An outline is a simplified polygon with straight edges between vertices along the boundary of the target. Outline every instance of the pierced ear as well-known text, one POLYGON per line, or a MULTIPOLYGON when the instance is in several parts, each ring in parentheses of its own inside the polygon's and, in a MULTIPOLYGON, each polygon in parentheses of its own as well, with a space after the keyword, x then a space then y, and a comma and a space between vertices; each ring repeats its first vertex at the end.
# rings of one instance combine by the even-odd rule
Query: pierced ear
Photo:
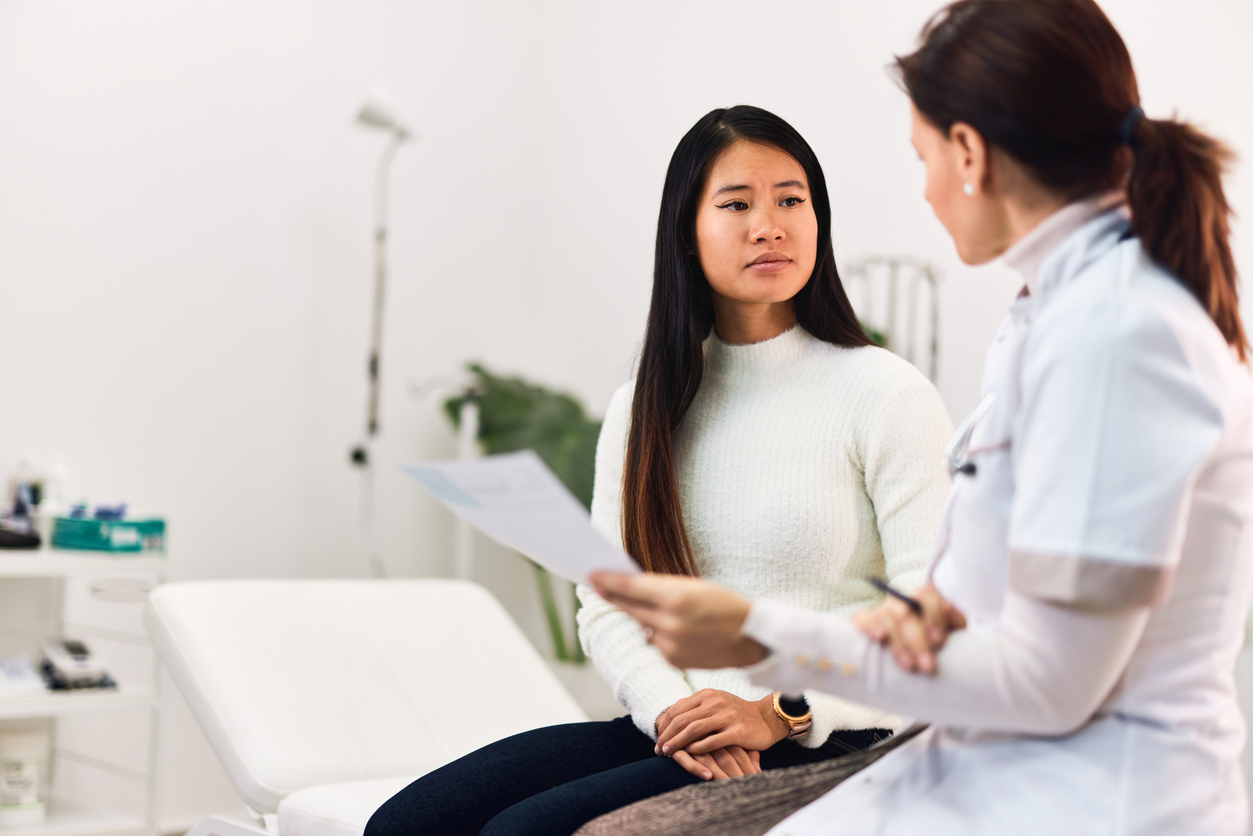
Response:
POLYGON ((962 174, 962 179, 968 182, 982 183, 989 169, 989 148, 981 133, 968 123, 957 122, 950 128, 949 139, 961 157, 959 164, 962 174))

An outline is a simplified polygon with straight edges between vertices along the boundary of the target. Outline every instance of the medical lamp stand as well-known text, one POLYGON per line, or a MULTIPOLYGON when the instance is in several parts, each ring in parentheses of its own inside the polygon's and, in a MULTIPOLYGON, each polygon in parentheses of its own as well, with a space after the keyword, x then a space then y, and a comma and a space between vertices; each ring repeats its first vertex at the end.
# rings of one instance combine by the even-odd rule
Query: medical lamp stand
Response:
POLYGON ((379 432, 380 376, 382 340, 385 315, 388 221, 387 217, 388 177, 392 160, 401 144, 411 137, 409 131, 389 113, 384 112, 381 118, 378 110, 368 104, 358 118, 362 123, 391 130, 392 136, 381 157, 376 171, 375 190, 374 283, 370 345, 367 369, 368 383, 366 430, 365 439, 351 450, 350 461, 363 470, 362 524, 367 540, 367 558, 371 572, 376 577, 387 577, 387 572, 377 545, 374 509, 375 477, 374 454, 379 432))

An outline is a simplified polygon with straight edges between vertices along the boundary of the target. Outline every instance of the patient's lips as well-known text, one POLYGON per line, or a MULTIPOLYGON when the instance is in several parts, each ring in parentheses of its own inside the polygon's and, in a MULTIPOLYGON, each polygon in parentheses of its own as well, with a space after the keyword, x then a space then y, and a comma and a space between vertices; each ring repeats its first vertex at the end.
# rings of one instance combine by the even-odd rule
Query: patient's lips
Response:
POLYGON ((748 265, 748 269, 761 273, 777 273, 787 269, 791 262, 789 257, 779 252, 772 251, 761 254, 748 265))

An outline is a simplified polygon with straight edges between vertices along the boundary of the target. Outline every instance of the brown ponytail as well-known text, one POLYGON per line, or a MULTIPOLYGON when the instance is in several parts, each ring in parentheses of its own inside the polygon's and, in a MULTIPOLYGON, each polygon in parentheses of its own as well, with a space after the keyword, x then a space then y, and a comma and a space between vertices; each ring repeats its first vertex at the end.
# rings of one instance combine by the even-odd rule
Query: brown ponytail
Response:
POLYGON ((1229 344, 1247 362, 1247 342, 1238 308, 1237 278, 1229 242, 1229 211, 1220 176, 1233 155, 1219 142, 1185 123, 1141 119, 1127 136, 1124 121, 1138 106, 1139 92, 1129 53, 1113 25, 1093 0, 960 0, 945 8, 924 26, 919 50, 896 61, 900 79, 918 111, 945 134, 959 121, 975 127, 987 141, 1020 162, 1040 184, 1072 200, 1126 184, 1134 229, 1146 253, 1178 278, 1204 306, 1229 344))
POLYGON ((1135 160, 1127 190, 1133 227, 1147 253, 1182 281, 1207 310, 1228 343, 1236 349, 1242 361, 1247 361, 1247 341, 1238 307, 1237 276, 1229 243, 1229 209, 1220 176, 1234 156, 1225 145, 1185 123, 1144 119, 1133 134, 1135 160))

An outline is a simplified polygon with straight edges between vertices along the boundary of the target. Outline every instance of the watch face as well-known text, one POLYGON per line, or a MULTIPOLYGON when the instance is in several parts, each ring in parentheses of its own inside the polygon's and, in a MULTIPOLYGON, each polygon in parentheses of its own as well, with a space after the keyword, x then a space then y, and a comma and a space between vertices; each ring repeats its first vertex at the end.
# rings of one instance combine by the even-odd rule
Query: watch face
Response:
POLYGON ((779 706, 783 713, 792 718, 798 719, 804 717, 811 712, 808 704, 804 699, 796 700, 780 697, 778 701, 779 706))

